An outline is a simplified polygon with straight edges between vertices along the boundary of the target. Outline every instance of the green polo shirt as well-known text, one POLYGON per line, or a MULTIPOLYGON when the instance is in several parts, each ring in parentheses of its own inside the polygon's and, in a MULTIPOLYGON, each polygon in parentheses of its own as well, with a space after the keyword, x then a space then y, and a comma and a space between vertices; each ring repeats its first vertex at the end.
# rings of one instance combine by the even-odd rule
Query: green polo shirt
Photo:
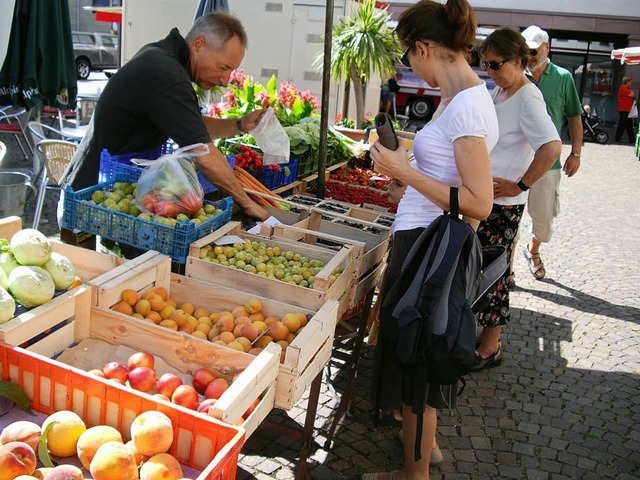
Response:
MULTIPOLYGON (((540 77, 540 81, 536 82, 535 78, 527 71, 527 76, 541 91, 545 101, 548 112, 559 134, 560 134, 565 115, 571 117, 582 114, 582 108, 572 75, 569 71, 556 65, 549 61, 547 67, 540 77)), ((557 169, 561 168, 560 158, 559 157, 550 169, 557 169)))

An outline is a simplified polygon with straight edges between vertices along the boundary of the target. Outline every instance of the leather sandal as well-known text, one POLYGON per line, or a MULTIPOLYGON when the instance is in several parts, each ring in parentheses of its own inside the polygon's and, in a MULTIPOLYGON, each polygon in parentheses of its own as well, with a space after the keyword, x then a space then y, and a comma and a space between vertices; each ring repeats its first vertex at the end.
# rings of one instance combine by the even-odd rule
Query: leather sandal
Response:
POLYGON ((474 361, 471 371, 480 371, 488 368, 492 368, 496 367, 500 365, 502 361, 502 357, 501 346, 499 345, 498 349, 492 354, 486 358, 482 358, 476 350, 474 361))
POLYGON ((543 263, 540 256, 540 253, 531 253, 528 245, 522 250, 526 260, 530 271, 536 280, 541 280, 546 276, 546 271, 543 263), (534 259, 540 260, 539 264, 534 264, 534 259))

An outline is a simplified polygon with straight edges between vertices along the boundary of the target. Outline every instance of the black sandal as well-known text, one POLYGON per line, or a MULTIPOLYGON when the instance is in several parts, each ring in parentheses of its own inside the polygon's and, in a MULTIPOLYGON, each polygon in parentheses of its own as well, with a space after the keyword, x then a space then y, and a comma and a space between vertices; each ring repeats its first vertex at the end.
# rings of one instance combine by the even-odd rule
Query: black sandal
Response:
POLYGON ((499 346, 497 350, 487 358, 482 358, 476 350, 473 367, 472 365, 471 371, 480 371, 488 368, 492 368, 496 367, 500 365, 502 361, 502 357, 501 346, 499 346))

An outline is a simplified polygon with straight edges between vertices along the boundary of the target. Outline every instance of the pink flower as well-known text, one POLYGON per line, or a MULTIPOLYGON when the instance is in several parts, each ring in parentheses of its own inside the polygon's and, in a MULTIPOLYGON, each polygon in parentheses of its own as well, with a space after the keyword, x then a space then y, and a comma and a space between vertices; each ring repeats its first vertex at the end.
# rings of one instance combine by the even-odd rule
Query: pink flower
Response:
POLYGON ((224 109, 228 109, 232 108, 236 106, 236 99, 234 94, 232 90, 227 90, 223 95, 223 99, 224 109))
POLYGON ((261 105, 261 106, 265 107, 270 106, 273 102, 271 98, 267 93, 267 92, 263 90, 258 95, 258 99, 261 105))
POLYGON ((222 108, 217 104, 210 104, 208 110, 208 115, 211 117, 219 117, 222 111, 222 108))

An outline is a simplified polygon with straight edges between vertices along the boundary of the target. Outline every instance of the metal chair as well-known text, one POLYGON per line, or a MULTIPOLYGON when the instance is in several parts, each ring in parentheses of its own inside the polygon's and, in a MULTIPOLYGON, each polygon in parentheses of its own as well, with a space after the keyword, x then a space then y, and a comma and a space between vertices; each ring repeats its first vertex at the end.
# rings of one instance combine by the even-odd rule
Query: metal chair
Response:
POLYGON ((38 195, 36 201, 36 209, 33 224, 33 228, 37 229, 40 222, 46 191, 46 189, 59 188, 59 184, 66 169, 78 147, 76 143, 59 140, 43 140, 37 144, 37 150, 40 154, 43 161, 41 180, 38 190, 38 195))
POLYGON ((27 137, 23 123, 25 119, 22 117, 28 117, 28 113, 24 108, 16 109, 10 106, 0 107, 0 134, 12 135, 16 141, 25 158, 28 159, 30 154, 33 154, 33 149, 27 137))

